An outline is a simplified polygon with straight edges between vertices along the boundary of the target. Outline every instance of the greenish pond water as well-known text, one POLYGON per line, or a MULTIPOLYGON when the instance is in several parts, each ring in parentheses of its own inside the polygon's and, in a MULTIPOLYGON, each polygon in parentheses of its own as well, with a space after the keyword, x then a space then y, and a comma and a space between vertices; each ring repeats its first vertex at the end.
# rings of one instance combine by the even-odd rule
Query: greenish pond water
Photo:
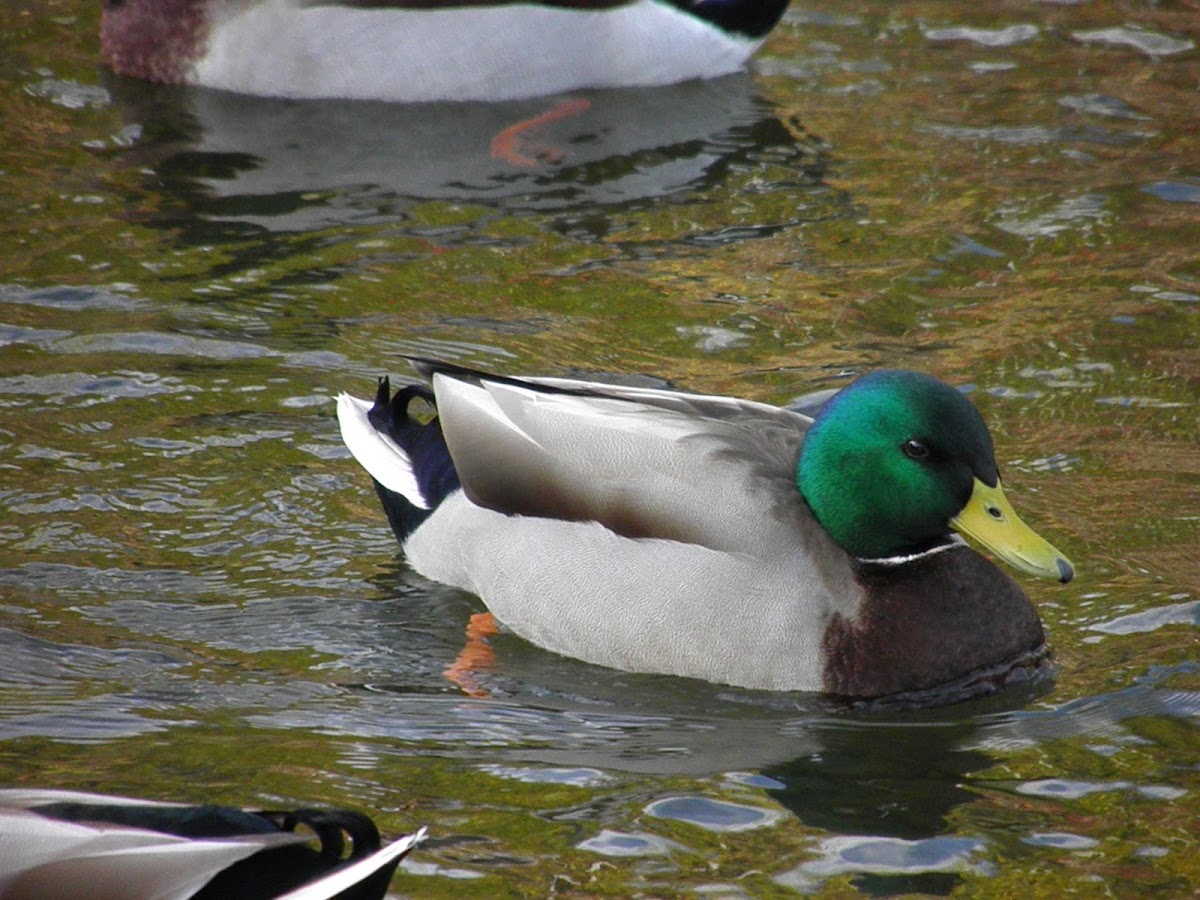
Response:
POLYGON ((99 68, 94 0, 15 0, 0 12, 0 782, 240 804, 338 804, 371 812, 389 837, 428 824, 433 838, 395 876, 397 896, 834 896, 903 894, 1184 896, 1200 891, 1199 527, 1200 21, 1190 4, 963 2, 796 3, 748 75, 661 90, 581 93, 588 109, 549 122, 495 159, 491 139, 563 98, 487 107, 272 102, 118 81, 99 68), (1079 566, 1068 587, 1023 580, 1045 619, 1058 666, 1053 681, 959 706, 903 714, 846 710, 814 696, 764 694, 599 669, 502 637, 479 699, 444 679, 478 600, 422 580, 404 566, 365 475, 340 446, 331 397, 343 389, 363 395, 413 351, 519 373, 630 372, 686 387, 782 403, 876 365, 912 367, 969 387, 992 427, 1014 504, 1079 566))

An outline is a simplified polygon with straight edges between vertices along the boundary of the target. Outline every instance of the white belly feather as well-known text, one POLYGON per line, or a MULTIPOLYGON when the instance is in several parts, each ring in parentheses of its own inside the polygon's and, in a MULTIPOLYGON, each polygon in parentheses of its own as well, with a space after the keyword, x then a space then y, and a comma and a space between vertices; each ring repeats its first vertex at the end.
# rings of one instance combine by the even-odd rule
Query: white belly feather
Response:
POLYGON ((739 69, 762 41, 725 33, 665 3, 647 0, 603 10, 564 9, 519 4, 411 11, 297 4, 294 0, 267 0, 246 6, 234 3, 216 9, 205 52, 187 80, 205 86, 268 96, 369 98, 400 101, 513 99, 585 87, 644 86, 719 76, 739 69))
POLYGON ((460 491, 445 500, 403 546, 413 568, 427 577, 478 594, 503 626, 541 647, 590 662, 631 671, 667 673, 768 690, 821 690, 824 661, 821 643, 826 626, 838 605, 820 576, 792 560, 767 561, 673 541, 624 538, 593 522, 565 522, 501 514, 475 506, 460 491))

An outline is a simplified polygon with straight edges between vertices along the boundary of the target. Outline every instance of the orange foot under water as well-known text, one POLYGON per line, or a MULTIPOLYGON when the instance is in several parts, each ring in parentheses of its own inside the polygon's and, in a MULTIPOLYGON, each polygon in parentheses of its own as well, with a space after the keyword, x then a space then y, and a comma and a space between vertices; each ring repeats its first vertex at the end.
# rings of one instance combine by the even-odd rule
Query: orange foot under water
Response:
POLYGON ((495 134, 490 143, 490 153, 492 157, 523 168, 533 168, 540 159, 556 162, 563 158, 565 151, 548 144, 527 141, 531 133, 536 133, 541 127, 567 117, 580 115, 590 109, 590 101, 579 98, 564 101, 545 113, 516 123, 495 134))
POLYGON ((484 612, 471 615, 466 628, 466 643, 451 666, 444 671, 445 676, 471 697, 486 697, 489 693, 480 685, 479 675, 493 667, 495 660, 495 651, 487 640, 499 633, 499 628, 490 612, 484 612))

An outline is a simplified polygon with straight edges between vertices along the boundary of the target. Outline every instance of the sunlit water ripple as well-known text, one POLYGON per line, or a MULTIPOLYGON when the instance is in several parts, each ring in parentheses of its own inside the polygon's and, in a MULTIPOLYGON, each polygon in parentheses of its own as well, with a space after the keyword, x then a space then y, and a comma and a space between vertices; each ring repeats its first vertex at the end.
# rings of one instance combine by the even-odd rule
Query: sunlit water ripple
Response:
POLYGON ((422 107, 271 101, 135 84, 97 71, 93 3, 63 0, 52 19, 0 11, 0 120, 6 128, 0 298, 0 768, 8 781, 201 801, 348 805, 372 813, 389 836, 428 823, 435 838, 403 865, 393 889, 424 896, 839 893, 1195 893, 1200 701, 1197 580, 1197 182, 1196 23, 1179 10, 1085 4, 872 6, 794 5, 750 74, 654 91, 583 92, 587 105, 497 156, 490 139, 546 103, 422 107), (1075 558, 1080 578, 1067 588, 1028 583, 1056 651, 1054 675, 969 703, 932 710, 860 709, 811 695, 774 694, 598 669, 500 635, 475 697, 447 678, 478 600, 419 578, 401 560, 366 479, 343 450, 331 409, 338 390, 369 393, 378 374, 404 375, 406 352, 512 370, 617 375, 786 403, 876 365, 924 368, 965 387, 990 420, 1013 501, 1075 558))

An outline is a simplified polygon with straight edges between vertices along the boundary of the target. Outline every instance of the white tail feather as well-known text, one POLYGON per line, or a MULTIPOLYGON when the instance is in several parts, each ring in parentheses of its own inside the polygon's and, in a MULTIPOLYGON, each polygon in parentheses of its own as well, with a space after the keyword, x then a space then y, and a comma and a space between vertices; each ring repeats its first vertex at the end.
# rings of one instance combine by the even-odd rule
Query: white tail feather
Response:
POLYGON ((373 478, 385 487, 404 496, 411 503, 422 510, 431 508, 418 485, 408 454, 386 435, 375 429, 367 417, 372 404, 342 392, 337 399, 337 413, 343 441, 354 457, 373 478))
POLYGON ((404 856, 426 838, 426 827, 421 827, 417 832, 400 838, 367 857, 281 896, 277 900, 330 900, 369 877, 387 865, 404 856))

